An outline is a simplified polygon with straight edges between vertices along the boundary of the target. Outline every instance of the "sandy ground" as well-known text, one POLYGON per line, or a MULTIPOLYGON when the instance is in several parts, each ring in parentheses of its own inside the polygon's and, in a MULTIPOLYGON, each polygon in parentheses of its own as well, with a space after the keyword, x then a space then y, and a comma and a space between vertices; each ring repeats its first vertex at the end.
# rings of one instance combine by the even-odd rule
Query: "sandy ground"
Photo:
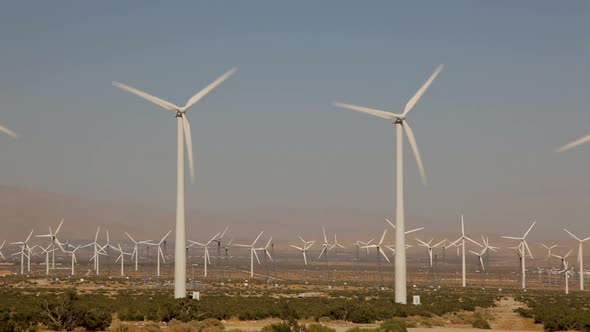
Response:
POLYGON ((490 310, 496 319, 490 322, 491 329, 502 330, 536 331, 543 331, 542 324, 535 324, 532 318, 526 318, 522 317, 513 311, 519 307, 526 307, 526 305, 520 302, 515 301, 513 297, 505 297, 496 303, 498 305, 490 310))

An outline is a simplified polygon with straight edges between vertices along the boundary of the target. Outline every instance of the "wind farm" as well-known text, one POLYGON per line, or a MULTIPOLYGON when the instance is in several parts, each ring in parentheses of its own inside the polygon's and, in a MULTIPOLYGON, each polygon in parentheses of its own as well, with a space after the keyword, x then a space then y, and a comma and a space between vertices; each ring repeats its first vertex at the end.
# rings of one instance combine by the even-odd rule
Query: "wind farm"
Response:
POLYGON ((590 270, 588 266, 590 191, 587 170, 590 163, 588 39, 584 29, 590 7, 587 3, 541 4, 528 0, 518 6, 494 4, 348 3, 214 3, 71 4, 41 3, 32 8, 20 3, 6 4, 0 14, 4 48, 0 81, 0 332, 28 331, 203 332, 231 331, 296 332, 423 332, 427 329, 464 332, 480 329, 500 331, 590 331, 590 270), (542 30, 547 22, 554 22, 551 31, 542 30))

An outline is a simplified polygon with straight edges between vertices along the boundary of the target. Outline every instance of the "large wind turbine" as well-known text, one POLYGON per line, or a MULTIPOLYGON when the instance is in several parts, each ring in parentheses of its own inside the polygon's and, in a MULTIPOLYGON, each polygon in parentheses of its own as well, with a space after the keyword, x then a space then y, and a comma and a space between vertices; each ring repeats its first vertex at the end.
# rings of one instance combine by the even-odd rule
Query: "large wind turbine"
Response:
POLYGON ((143 98, 151 102, 175 113, 177 120, 177 195, 176 218, 175 243, 175 271, 174 294, 175 298, 182 298, 186 297, 186 253, 185 249, 186 239, 185 213, 184 200, 184 139, 186 139, 186 145, 191 182, 194 183, 194 177, 195 179, 191 132, 189 122, 186 114, 187 110, 233 74, 238 68, 232 68, 189 99, 185 105, 181 107, 125 84, 117 82, 113 82, 114 86, 120 88, 143 98))
POLYGON ((10 129, 1 125, 0 126, 0 132, 2 132, 14 138, 16 138, 18 137, 17 133, 10 129))
POLYGON ((398 231, 396 234, 396 244, 399 249, 395 254, 395 302, 407 304, 406 273, 405 226, 404 217, 403 174, 403 131, 405 127, 408 139, 416 160, 423 184, 426 184, 426 177, 424 169, 417 145, 411 128, 406 120, 407 115, 416 104, 443 68, 443 65, 439 65, 434 72, 405 106, 403 113, 399 114, 355 105, 336 102, 335 106, 365 113, 392 121, 396 126, 396 216, 396 224, 398 231))
POLYGON ((30 254, 28 242, 33 234, 33 229, 28 236, 25 241, 14 242, 10 243, 14 245, 20 245, 22 250, 18 253, 12 255, 20 254, 21 264, 21 275, 24 274, 24 257, 27 257, 28 263, 28 270, 30 273, 30 254))
POLYGON ((299 237, 303 243, 303 245, 304 246, 300 247, 293 245, 289 245, 292 247, 301 251, 303 256, 304 261, 304 265, 307 266, 307 259, 306 254, 308 249, 312 247, 315 242, 316 241, 306 241, 301 237, 299 237))
POLYGON ((425 242, 417 238, 416 237, 416 241, 419 243, 418 245, 426 248, 429 255, 430 268, 433 268, 433 249, 443 244, 448 239, 445 239, 433 245, 432 243, 435 239, 431 239, 429 242, 425 242))
POLYGON ((132 252, 132 259, 135 258, 135 271, 139 270, 138 269, 138 257, 139 253, 138 250, 138 246, 141 244, 147 244, 151 243, 151 240, 137 241, 128 233, 126 232, 124 232, 127 236, 134 244, 134 248, 132 252))
POLYGON ((567 144, 562 146, 555 151, 559 152, 563 152, 574 148, 585 143, 590 142, 590 135, 588 135, 571 142, 567 144))
POLYGON ((482 245, 470 238, 465 235, 464 223, 464 219, 462 214, 461 216, 461 237, 459 238, 455 241, 450 244, 450 246, 457 245, 460 241, 460 245, 462 248, 462 287, 466 287, 466 266, 465 257, 466 259, 465 250, 466 246, 465 245, 465 240, 468 240, 473 243, 479 246, 480 247, 482 247, 482 245))
POLYGON ((584 239, 579 238, 575 235, 566 229, 564 228, 565 231, 576 240, 579 242, 578 255, 579 268, 580 280, 580 290, 584 290, 584 275, 583 256, 583 243, 586 241, 590 240, 590 236, 584 239))
POLYGON ((533 256, 526 241, 526 237, 532 229, 536 223, 536 221, 532 223, 532 224, 522 237, 518 237, 502 236, 502 238, 516 240, 520 241, 519 246, 522 254, 521 255, 522 262, 521 266, 522 288, 526 290, 526 269, 525 260, 527 252, 528 252, 529 257, 533 258, 533 256))

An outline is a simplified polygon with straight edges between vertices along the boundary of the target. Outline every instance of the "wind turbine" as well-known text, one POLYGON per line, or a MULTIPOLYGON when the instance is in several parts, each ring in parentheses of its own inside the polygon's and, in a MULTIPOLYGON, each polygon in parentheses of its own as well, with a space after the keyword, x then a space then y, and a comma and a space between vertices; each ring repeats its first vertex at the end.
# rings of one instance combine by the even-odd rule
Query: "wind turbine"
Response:
POLYGON ((192 245, 197 245, 203 248, 204 248, 204 277, 207 277, 207 266, 211 264, 209 252, 208 247, 219 235, 219 233, 217 233, 207 242, 206 243, 202 243, 194 241, 189 240, 188 242, 190 242, 192 247, 192 245))
POLYGON ((333 245, 329 244, 325 230, 325 228, 322 224, 322 229, 323 233, 324 241, 322 244, 322 249, 318 258, 319 260, 325 253, 326 261, 327 259, 327 252, 332 246, 333 245))
POLYGON ((364 247, 366 247, 366 256, 368 256, 369 250, 369 248, 365 246, 367 246, 373 242, 375 240, 373 239, 368 240, 370 241, 365 242, 358 240, 353 244, 356 248, 356 260, 359 260, 359 248, 364 247))
POLYGON ((75 264, 77 263, 76 252, 78 249, 87 247, 93 245, 91 244, 93 243, 82 246, 79 245, 75 247, 71 251, 63 250, 64 253, 67 253, 71 255, 71 275, 74 276, 75 274, 75 264))
POLYGON ((5 257, 2 252, 3 251, 1 251, 4 246, 6 242, 7 241, 3 241, 1 245, 0 246, 0 257, 3 259, 5 259, 5 257))
POLYGON ((425 242, 417 238, 416 237, 416 241, 419 243, 418 245, 426 248, 427 250, 429 255, 430 267, 433 268, 433 249, 443 244, 446 240, 446 239, 443 240, 433 245, 432 246, 432 242, 435 240, 433 239, 432 238, 429 242, 425 242))
POLYGON ((258 240, 264 232, 265 231, 261 231, 254 241, 250 244, 234 244, 235 246, 249 248, 250 250, 250 278, 254 278, 254 256, 260 265, 260 261, 255 249, 254 246, 258 240))
POLYGON ((2 132, 14 138, 17 138, 18 136, 18 134, 12 130, 8 128, 1 125, 0 126, 0 132, 2 132))
POLYGON ((566 267, 566 260, 572 252, 574 250, 570 249, 564 256, 560 256, 555 254, 552 254, 552 256, 560 259, 561 263, 561 266, 564 270, 566 267))
POLYGON ((52 244, 50 244, 45 248, 41 247, 43 255, 44 253, 45 255, 46 274, 48 277, 49 273, 49 265, 50 267, 49 260, 49 254, 54 252, 56 249, 57 248, 52 248, 52 244))
POLYGON ((480 252, 476 252, 472 250, 469 250, 469 252, 477 256, 481 267, 482 269, 482 274, 485 270, 485 268, 483 260, 483 255, 488 251, 489 247, 487 246, 485 246, 480 252))
POLYGON ((104 250, 107 246, 108 248, 108 243, 109 241, 107 239, 107 243, 105 246, 101 246, 98 242, 98 238, 100 230, 100 226, 98 226, 95 234, 95 238, 93 242, 88 245, 93 245, 93 251, 94 253, 90 260, 93 260, 95 272, 98 276, 100 272, 100 255, 107 255, 106 251, 104 250))
POLYGON ((502 238, 516 240, 520 241, 519 246, 521 249, 521 256, 522 262, 521 266, 522 272, 522 289, 526 289, 526 252, 532 259, 533 256, 526 241, 526 237, 532 229, 536 223, 536 221, 532 223, 532 224, 522 237, 518 237, 502 236, 502 238))
POLYGON ((462 287, 466 287, 466 265, 465 258, 466 260, 465 251, 465 247, 466 249, 465 243, 466 245, 465 240, 467 240, 471 242, 480 247, 482 247, 482 245, 470 238, 465 235, 464 222, 464 218, 462 214, 461 216, 461 237, 460 237, 455 241, 450 244, 451 246, 456 245, 460 242, 459 246, 460 245, 462 249, 462 287))
POLYGON ((51 263, 52 269, 55 269, 55 244, 59 244, 57 245, 63 250, 62 245, 58 239, 57 236, 61 228, 64 221, 64 219, 62 219, 55 231, 56 232, 53 232, 51 226, 49 226, 49 234, 35 235, 35 237, 44 238, 50 238, 51 240, 51 249, 52 256, 51 263))
POLYGON ((541 246, 546 249, 547 249, 548 252, 547 257, 548 261, 548 265, 549 267, 550 263, 549 261, 552 255, 551 253, 554 248, 558 247, 558 244, 555 244, 551 246, 549 246, 543 243, 541 243, 541 246))
POLYGON ((119 243, 117 247, 115 247, 117 251, 119 251, 120 254, 119 255, 115 261, 115 262, 120 261, 121 275, 122 276, 124 276, 124 257, 125 255, 132 256, 134 255, 131 253, 125 253, 121 247, 121 246, 119 243))
POLYGON ((138 250, 138 246, 141 244, 147 244, 151 243, 151 240, 137 241, 128 233, 126 231, 125 233, 130 240, 134 243, 134 248, 132 254, 132 259, 135 258, 135 271, 139 270, 138 269, 138 257, 139 253, 138 250))
MULTIPOLYGON (((161 257, 163 263, 165 263, 165 260, 163 252, 161 246, 168 236, 171 234, 172 230, 169 230, 162 238, 158 243, 147 243, 148 245, 157 246, 157 276, 160 277, 160 259, 161 257)), ((183 244, 183 253, 184 251, 184 242, 183 244)), ((178 239, 175 240, 178 241, 178 239)))
POLYGON ((136 95, 175 113, 177 120, 177 194, 175 244, 175 289, 174 294, 175 298, 182 298, 186 297, 186 253, 185 249, 186 235, 184 197, 184 141, 186 138, 186 144, 191 182, 194 183, 194 167, 192 143, 190 125, 186 114, 187 110, 233 74, 238 68, 232 68, 189 99, 185 105, 181 107, 125 84, 117 82, 113 82, 114 86, 120 88, 136 95))
POLYGON ((558 273, 562 273, 564 274, 565 284, 565 293, 566 295, 569 294, 569 278, 570 278, 574 275, 573 268, 574 267, 568 268, 568 263, 564 261, 564 265, 562 270, 560 271, 558 271, 558 273))
POLYGON ((578 146, 588 142, 590 142, 590 135, 588 135, 571 142, 567 144, 562 146, 555 151, 559 152, 564 152, 578 146))
POLYGON ((12 242, 11 244, 16 245, 20 245, 21 247, 21 251, 15 254, 12 255, 15 255, 20 254, 21 262, 21 275, 24 274, 24 257, 26 256, 27 258, 28 272, 30 272, 30 254, 28 242, 33 234, 33 229, 28 236, 25 241, 16 242, 12 242))
POLYGON ((217 243, 217 254, 218 260, 219 260, 221 253, 221 243, 223 238, 228 230, 230 226, 228 225, 220 235, 218 232, 218 235, 213 241, 217 243))
POLYGON ((586 241, 590 240, 590 236, 584 239, 579 238, 572 233, 566 229, 564 228, 565 231, 576 240, 579 242, 578 255, 579 268, 580 280, 580 290, 584 290, 584 275, 583 256, 583 243, 586 241))
POLYGON ((345 247, 337 242, 337 236, 335 232, 334 237, 334 239, 335 241, 330 248, 331 249, 335 249, 335 257, 337 254, 338 247, 344 249, 345 247))
POLYGON ((443 68, 443 65, 439 65, 434 72, 411 99, 406 104, 402 114, 397 114, 355 105, 336 102, 335 106, 369 114, 378 117, 390 120, 397 127, 396 134, 396 222, 397 229, 401 232, 396 232, 396 244, 401 248, 395 252, 395 302, 407 304, 406 273, 405 227, 404 216, 403 175, 403 131, 405 127, 408 139, 416 160, 423 184, 426 184, 426 176, 422 162, 413 132, 406 119, 407 115, 416 104, 443 68))
POLYGON ((300 238, 303 243, 303 245, 304 246, 300 247, 293 245, 289 245, 292 247, 302 252, 302 254, 304 261, 304 265, 307 266, 307 259, 306 254, 308 249, 315 244, 315 241, 306 241, 302 238, 300 236, 300 238))
POLYGON ((385 229, 378 243, 376 244, 372 244, 364 246, 363 248, 369 249, 370 248, 376 248, 377 252, 376 257, 379 270, 379 274, 381 283, 380 287, 381 286, 383 285, 383 277, 382 273, 381 260, 380 261, 381 256, 383 256, 387 262, 391 262, 383 250, 383 242, 387 233, 387 229, 385 229))

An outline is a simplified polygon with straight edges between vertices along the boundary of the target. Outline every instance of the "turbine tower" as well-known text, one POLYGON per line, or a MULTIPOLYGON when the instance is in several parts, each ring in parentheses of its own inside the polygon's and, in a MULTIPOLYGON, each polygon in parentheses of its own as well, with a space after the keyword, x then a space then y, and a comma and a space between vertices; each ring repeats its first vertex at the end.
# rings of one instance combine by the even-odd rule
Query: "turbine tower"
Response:
POLYGON ((186 139, 186 144, 190 176, 191 181, 193 184, 195 179, 191 132, 189 122, 186 114, 187 110, 233 74, 238 68, 232 68, 200 91, 191 97, 185 105, 181 107, 125 84, 117 82, 113 82, 114 86, 120 88, 136 95, 175 113, 177 120, 177 195, 176 218, 175 243, 175 257, 174 292, 175 298, 182 298, 186 297, 186 253, 185 249, 186 239, 184 192, 184 139, 186 139))
POLYGON ((584 290, 584 274, 583 255, 583 243, 586 241, 590 240, 590 236, 584 239, 582 239, 578 237, 566 229, 564 228, 565 231, 576 240, 579 242, 578 255, 579 269, 580 279, 580 290, 584 290))
POLYGON ((526 264, 525 266, 526 253, 528 252, 529 257, 533 258, 533 256, 526 241, 526 237, 532 229, 536 223, 536 221, 532 223, 532 224, 522 237, 518 237, 502 236, 502 238, 516 240, 520 241, 519 245, 519 249, 521 253, 521 258, 522 262, 521 267, 522 271, 521 275, 522 279, 522 286, 521 284, 522 289, 526 289, 526 264))
POLYGON ((407 304, 407 288, 406 276, 407 270, 406 263, 405 236, 403 177, 403 131, 406 130, 406 134, 416 160, 423 184, 426 185, 426 176, 422 162, 413 132, 406 119, 407 115, 416 104, 443 68, 441 63, 428 79, 405 106, 403 113, 399 114, 384 111, 355 105, 336 102, 335 106, 369 114, 378 117, 390 120, 396 127, 396 203, 396 226, 398 230, 396 233, 396 244, 398 249, 395 254, 395 302, 407 304))

